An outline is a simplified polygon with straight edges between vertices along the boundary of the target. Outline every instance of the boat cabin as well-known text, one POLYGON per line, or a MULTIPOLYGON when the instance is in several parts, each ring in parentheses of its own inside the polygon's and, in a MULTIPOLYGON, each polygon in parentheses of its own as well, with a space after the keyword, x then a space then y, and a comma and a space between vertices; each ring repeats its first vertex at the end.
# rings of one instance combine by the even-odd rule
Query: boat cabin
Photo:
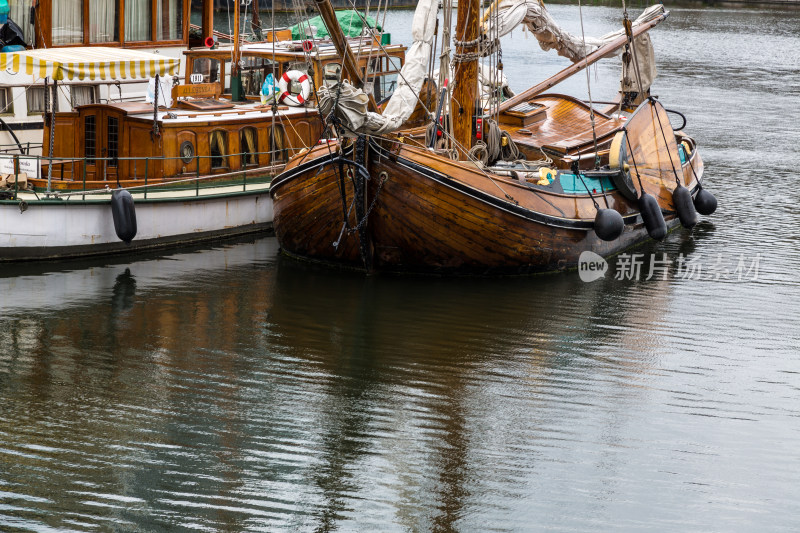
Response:
MULTIPOLYGON (((271 72, 277 81, 282 74, 291 70, 298 70, 308 74, 314 81, 314 87, 338 80, 342 67, 342 60, 331 43, 321 42, 309 52, 303 51, 303 41, 284 41, 282 42, 250 44, 241 47, 242 66, 240 71, 245 95, 248 99, 257 100, 266 76, 271 72)), ((378 103, 387 100, 395 90, 404 60, 406 47, 399 45, 383 45, 383 50, 373 39, 363 38, 347 39, 361 70, 363 79, 368 80, 364 92, 372 93, 378 103)), ((202 76, 202 83, 220 82, 223 94, 230 97, 231 93, 230 83, 232 48, 228 46, 214 49, 193 49, 184 52, 186 68, 185 83, 192 83, 192 75, 202 76)), ((298 92, 300 88, 294 88, 294 92, 298 92)))
MULTIPOLYGON (((237 104, 218 100, 217 110, 201 111, 176 107, 154 111, 153 104, 129 102, 84 105, 74 111, 56 113, 52 177, 54 189, 96 188, 119 183, 124 186, 201 177, 217 176, 230 179, 243 177, 266 178, 277 173, 296 151, 317 142, 322 133, 322 125, 315 108, 280 106, 274 117, 271 107, 253 103, 237 104)), ((49 128, 46 122, 43 138, 49 139, 49 128)), ((41 176, 48 175, 45 164, 41 176)))

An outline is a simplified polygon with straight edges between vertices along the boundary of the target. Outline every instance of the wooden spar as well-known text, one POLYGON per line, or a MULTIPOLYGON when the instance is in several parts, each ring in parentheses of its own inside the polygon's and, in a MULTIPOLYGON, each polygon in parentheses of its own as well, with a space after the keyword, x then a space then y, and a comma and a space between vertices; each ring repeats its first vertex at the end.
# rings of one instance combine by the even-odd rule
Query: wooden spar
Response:
POLYGON ((240 4, 239 0, 234 0, 234 21, 233 52, 231 68, 231 96, 233 101, 246 101, 241 81, 240 70, 239 64, 241 58, 240 47, 240 4))
MULTIPOLYGON (((618 38, 596 50, 572 65, 564 69, 550 78, 538 84, 507 100, 500 105, 499 110, 501 113, 516 105, 533 97, 554 86, 587 67, 604 58, 624 46, 627 42, 627 36, 623 35, 618 38)), ((648 31, 662 21, 668 16, 668 11, 657 18, 644 24, 638 26, 633 29, 633 34, 634 38, 648 31)))
POLYGON ((240 13, 239 0, 234 0, 234 42, 233 55, 231 68, 232 70, 232 75, 238 75, 239 71, 239 66, 240 38, 240 34, 239 30, 240 26, 240 13))
MULTIPOLYGON (((352 52, 342 31, 332 6, 329 0, 316 0, 318 9, 337 51, 343 60, 343 68, 353 85, 357 88, 363 88, 364 84, 362 77, 352 52)), ((373 95, 370 92, 369 97, 368 110, 375 112, 379 112, 373 95)))
POLYGON ((473 120, 477 98, 478 60, 477 60, 479 29, 479 18, 480 0, 460 0, 458 6, 455 43, 455 52, 453 60, 454 79, 456 83, 452 96, 451 107, 451 118, 455 140, 459 146, 459 150, 462 154, 473 146, 473 120))
POLYGON ((253 7, 251 24, 255 35, 256 40, 260 41, 263 40, 262 31, 262 23, 260 17, 258 6, 258 2, 253 7))
POLYGON ((214 25, 214 21, 213 0, 203 0, 202 4, 201 27, 201 34, 203 38, 215 35, 214 25))

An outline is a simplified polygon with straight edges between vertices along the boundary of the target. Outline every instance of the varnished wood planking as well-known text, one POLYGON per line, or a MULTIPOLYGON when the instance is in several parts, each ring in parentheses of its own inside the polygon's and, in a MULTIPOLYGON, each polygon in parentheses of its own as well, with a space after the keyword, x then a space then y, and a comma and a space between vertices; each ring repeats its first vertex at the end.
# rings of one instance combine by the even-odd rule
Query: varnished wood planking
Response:
MULTIPOLYGON (((370 180, 368 204, 379 194, 367 226, 374 244, 376 267, 380 269, 410 271, 430 271, 476 273, 526 273, 573 265, 583 249, 589 248, 606 255, 647 238, 645 229, 629 227, 620 239, 611 244, 600 241, 591 230, 566 230, 531 221, 443 185, 411 170, 390 158, 372 156, 370 163, 370 175, 387 172, 388 180, 378 193, 378 180, 370 180)), ((318 173, 313 169, 283 184, 274 196, 276 234, 282 246, 289 254, 326 261, 341 262, 350 266, 360 266, 357 234, 345 235, 341 246, 351 250, 350 254, 334 253, 330 244, 338 235, 342 218, 336 173, 328 170, 318 173), (311 229, 314 223, 322 225, 325 231, 311 229), (329 209, 320 209, 319 203, 329 204, 329 209), (308 223, 297 221, 300 216, 308 223)), ((310 154, 306 161, 324 153, 317 151, 310 154)), ((353 193, 348 185, 348 198, 353 193)))
MULTIPOLYGON (((269 131, 273 124, 272 114, 245 117, 232 113, 228 120, 196 122, 189 124, 164 120, 159 123, 159 135, 154 135, 152 120, 140 118, 129 113, 141 113, 141 106, 135 107, 131 104, 95 104, 81 107, 77 112, 56 113, 54 157, 72 160, 68 164, 54 165, 53 187, 57 189, 81 189, 84 185, 84 162, 86 141, 85 116, 95 116, 95 161, 86 163, 85 179, 87 188, 103 188, 111 182, 124 186, 141 185, 147 173, 148 183, 196 177, 198 157, 187 163, 179 159, 181 142, 188 140, 193 142, 195 153, 200 155, 200 176, 204 178, 218 174, 223 175, 241 171, 260 176, 276 174, 284 162, 275 162, 281 166, 276 169, 269 152, 269 131), (226 167, 211 169, 209 135, 214 130, 224 131, 227 141, 226 167), (241 131, 245 128, 254 128, 257 136, 258 165, 243 167, 239 154, 242 150, 241 131), (109 117, 118 120, 118 160, 116 168, 109 163, 100 159, 108 154, 107 127, 109 117), (125 158, 148 158, 135 160, 125 158)), ((323 129, 314 109, 305 113, 278 117, 274 121, 284 127, 289 157, 298 149, 316 143, 323 129)), ((46 187, 46 179, 33 180, 35 187, 46 187)), ((45 139, 49 139, 49 130, 45 128, 45 139)), ((46 164, 42 175, 48 174, 46 164)))
MULTIPOLYGON (((582 102, 569 96, 559 95, 543 95, 530 100, 530 102, 546 106, 547 119, 524 128, 529 134, 519 133, 520 127, 508 128, 515 143, 535 149, 542 147, 548 147, 564 153, 568 153, 593 142, 589 110, 588 106, 582 102)), ((623 123, 595 110, 595 131, 599 140, 603 140, 621 127, 623 123)))

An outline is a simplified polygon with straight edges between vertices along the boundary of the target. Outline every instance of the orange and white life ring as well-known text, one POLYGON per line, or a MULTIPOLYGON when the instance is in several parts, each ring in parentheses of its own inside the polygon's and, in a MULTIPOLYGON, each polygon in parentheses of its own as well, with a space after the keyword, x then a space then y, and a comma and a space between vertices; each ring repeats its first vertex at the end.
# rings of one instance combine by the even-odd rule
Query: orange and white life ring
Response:
POLYGON ((307 74, 297 70, 291 70, 283 73, 279 81, 279 88, 281 93, 279 97, 279 102, 294 106, 299 106, 304 104, 309 98, 311 90, 311 85, 310 80, 307 74), (290 82, 295 82, 300 84, 301 88, 300 92, 295 95, 289 91, 289 86, 290 82))

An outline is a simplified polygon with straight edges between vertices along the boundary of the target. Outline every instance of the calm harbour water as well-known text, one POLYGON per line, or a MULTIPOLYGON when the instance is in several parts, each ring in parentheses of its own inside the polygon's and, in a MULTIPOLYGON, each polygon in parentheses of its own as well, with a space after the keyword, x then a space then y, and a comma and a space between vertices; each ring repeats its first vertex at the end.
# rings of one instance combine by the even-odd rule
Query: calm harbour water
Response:
MULTIPOLYGON (((690 233, 675 231, 666 241, 634 250, 647 256, 640 281, 613 279, 622 258, 612 262, 606 278, 585 284, 575 272, 521 279, 448 279, 369 277, 306 266, 280 256, 274 237, 164 254, 58 264, 0 266, 0 531, 797 531, 800 527, 800 298, 796 169, 800 167, 800 58, 800 21, 795 12, 723 9, 673 9, 671 17, 653 32, 660 74, 654 89, 666 106, 686 113, 707 165, 708 187, 719 197, 720 209, 690 233), (703 278, 721 264, 730 269, 716 279, 683 278, 676 267, 680 255, 705 267, 703 278), (646 280, 650 254, 667 254, 670 272, 646 280), (733 270, 739 260, 759 266, 738 280, 733 270)), ((518 32, 504 42, 503 56, 512 86, 518 91, 567 65, 518 32)), ((618 8, 584 7, 587 34, 600 35, 620 24, 618 8)), ((612 60, 591 73, 593 97, 613 97, 619 66, 612 60)), ((409 42, 411 12, 394 12, 386 20, 396 42, 409 42)), ((572 31, 580 32, 576 6, 551 6, 550 13, 572 31)), ((585 98, 586 78, 581 74, 558 89, 585 98)))

